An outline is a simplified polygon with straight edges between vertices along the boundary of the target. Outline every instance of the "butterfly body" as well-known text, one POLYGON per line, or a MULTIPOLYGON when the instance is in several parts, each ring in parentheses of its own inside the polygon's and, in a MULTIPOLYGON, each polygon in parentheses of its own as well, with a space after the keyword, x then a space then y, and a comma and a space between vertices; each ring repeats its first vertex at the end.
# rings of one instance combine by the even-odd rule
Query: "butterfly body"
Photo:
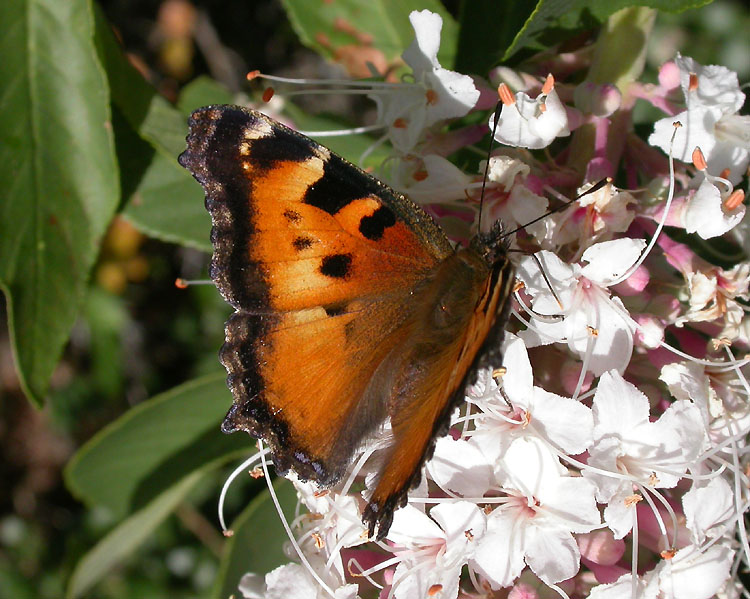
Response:
POLYGON ((355 452, 388 420, 393 441, 382 455, 376 485, 363 515, 372 535, 377 525, 380 539, 388 531, 394 510, 405 501, 407 491, 418 481, 421 467, 432 451, 436 435, 446 432, 451 412, 462 399, 474 365, 488 347, 499 347, 513 275, 498 222, 490 233, 478 235, 467 248, 455 249, 431 217, 415 204, 320 145, 257 112, 228 105, 201 108, 191 116, 188 148, 179 160, 205 188, 215 250, 209 273, 235 312, 226 324, 226 341, 220 354, 235 401, 222 426, 225 432, 243 430, 268 442, 278 472, 293 470, 301 477, 331 487, 345 474, 355 452))

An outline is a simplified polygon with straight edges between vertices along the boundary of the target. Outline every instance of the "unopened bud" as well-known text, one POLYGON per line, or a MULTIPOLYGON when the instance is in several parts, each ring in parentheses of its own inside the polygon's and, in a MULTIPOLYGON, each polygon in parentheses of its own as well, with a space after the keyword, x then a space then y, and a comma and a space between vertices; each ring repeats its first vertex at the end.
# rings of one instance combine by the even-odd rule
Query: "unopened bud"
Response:
POLYGON ((530 89, 538 84, 538 80, 531 75, 526 73, 516 71, 507 67, 497 67, 490 72, 490 80, 494 86, 504 82, 513 89, 524 91, 530 89))
POLYGON ((581 112, 599 117, 607 117, 620 108, 622 96, 618 88, 612 84, 596 84, 592 82, 583 82, 575 88, 574 95, 574 101, 575 105, 581 112))

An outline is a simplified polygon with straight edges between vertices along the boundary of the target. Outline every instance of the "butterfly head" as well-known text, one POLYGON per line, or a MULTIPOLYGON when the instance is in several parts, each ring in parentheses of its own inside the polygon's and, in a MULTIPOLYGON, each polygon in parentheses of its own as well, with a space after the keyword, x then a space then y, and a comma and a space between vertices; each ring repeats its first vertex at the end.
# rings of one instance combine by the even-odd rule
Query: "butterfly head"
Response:
POLYGON ((501 220, 497 220, 488 232, 480 232, 470 241, 470 247, 480 255, 490 267, 498 263, 507 261, 508 243, 503 224, 501 220))

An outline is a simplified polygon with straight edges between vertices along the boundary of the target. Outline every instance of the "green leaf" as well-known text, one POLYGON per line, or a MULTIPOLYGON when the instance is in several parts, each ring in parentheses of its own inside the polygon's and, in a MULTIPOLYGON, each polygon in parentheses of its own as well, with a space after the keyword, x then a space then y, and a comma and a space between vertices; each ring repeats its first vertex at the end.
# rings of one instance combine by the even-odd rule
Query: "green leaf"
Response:
POLYGON ((621 9, 638 6, 674 12, 679 12, 707 4, 712 0, 539 0, 533 12, 505 52, 502 61, 508 60, 513 54, 522 49, 542 50, 571 37, 579 32, 594 28, 602 23, 610 16, 621 9))
POLYGON ((134 551, 152 532, 160 524, 165 520, 201 479, 203 472, 194 472, 157 497, 146 506, 128 518, 114 529, 79 561, 71 577, 67 591, 67 598, 74 599, 84 596, 95 584, 110 572, 112 568, 134 551))
MULTIPOLYGON (((241 576, 248 572, 264 574, 290 561, 283 551, 283 545, 287 537, 269 492, 267 490, 254 498, 233 523, 231 529, 234 533, 225 544, 212 596, 216 599, 224 599, 236 593, 241 576)), ((274 482, 274 487, 283 510, 289 521, 293 516, 297 501, 296 491, 291 483, 281 477, 274 482)))
MULTIPOLYGON (((123 187, 128 201, 123 213, 130 222, 144 233, 162 240, 207 250, 209 246, 210 217, 204 208, 204 194, 199 184, 177 162, 178 155, 184 150, 187 131, 187 116, 161 97, 127 61, 103 16, 97 11, 96 43, 108 74, 112 91, 112 100, 120 119, 116 121, 117 143, 123 165, 123 187), (152 151, 136 150, 137 144, 133 134, 150 145, 152 151)), ((216 101, 224 101, 223 96, 216 101)))
POLYGON ((123 331, 129 323, 129 314, 121 297, 113 295, 97 286, 93 286, 90 290, 85 302, 84 315, 89 331, 90 347, 90 372, 93 388, 100 397, 109 399, 118 397, 123 388, 123 367, 127 363, 124 357, 123 331))
MULTIPOLYGON (((207 77, 199 77, 184 88, 179 101, 179 111, 181 115, 179 142, 174 142, 176 147, 172 153, 157 152, 143 174, 124 212, 125 217, 144 233, 153 237, 210 252, 212 248, 209 240, 210 218, 204 207, 204 193, 200 186, 174 159, 185 149, 185 137, 187 133, 186 117, 196 108, 210 104, 232 103, 233 95, 217 82, 207 77)), ((158 112, 166 110, 162 105, 158 112)))
POLYGON ((321 2, 314 5, 305 0, 282 0, 287 14, 302 43, 315 50, 328 59, 334 60, 364 52, 372 52, 371 48, 379 50, 386 64, 392 64, 410 44, 414 38, 414 31, 409 20, 409 14, 414 10, 428 9, 441 15, 443 22, 440 49, 438 55, 441 64, 449 68, 453 65, 458 31, 456 22, 438 0, 372 0, 364 3, 359 0, 337 0, 333 2, 321 2))
POLYGON ((183 114, 187 116, 194 110, 200 107, 213 104, 230 104, 237 101, 231 92, 217 81, 205 76, 199 76, 182 89, 178 102, 178 108, 183 114))
POLYGON ((464 0, 461 6, 460 29, 455 67, 457 71, 464 73, 474 73, 485 76, 491 68, 497 65, 533 11, 535 5, 531 2, 498 2, 494 0, 464 0))
POLYGON ((38 599, 38 594, 28 577, 13 567, 12 562, 6 559, 0 566, 0 588, 5 596, 15 599, 38 599))
POLYGON ((248 454, 254 450, 251 439, 244 434, 225 435, 220 432, 220 423, 231 403, 231 396, 226 388, 224 373, 217 373, 186 383, 137 406, 96 435, 78 451, 66 468, 65 477, 70 491, 88 504, 108 507, 118 517, 143 506, 191 472, 209 464, 218 466, 233 458, 248 454))
POLYGON ((107 81, 94 48, 92 7, 88 0, 16 0, 0 3, 0 135, 0 177, 5 183, 3 200, 0 204, 0 287, 6 295, 12 347, 23 390, 32 401, 40 404, 84 297, 89 272, 97 256, 99 242, 118 204, 118 174, 112 132, 107 81))
POLYGON ((204 194, 202 188, 192 177, 188 179, 183 175, 185 171, 175 160, 157 153, 148 168, 123 213, 127 220, 142 232, 150 236, 166 241, 188 246, 205 251, 211 252, 210 235, 211 224, 209 215, 204 206, 204 194))
POLYGON ((95 16, 95 38, 96 46, 107 73, 111 90, 112 102, 122 113, 125 119, 136 132, 156 149, 170 155, 178 154, 184 146, 187 127, 184 115, 175 108, 152 87, 130 63, 125 56, 101 10, 97 9, 95 16))

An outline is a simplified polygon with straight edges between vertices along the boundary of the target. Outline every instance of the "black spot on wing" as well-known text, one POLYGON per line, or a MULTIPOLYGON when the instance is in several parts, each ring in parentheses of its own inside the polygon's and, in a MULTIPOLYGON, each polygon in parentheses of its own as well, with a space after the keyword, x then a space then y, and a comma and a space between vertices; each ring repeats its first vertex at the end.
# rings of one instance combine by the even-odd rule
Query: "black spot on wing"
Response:
POLYGON ((374 241, 381 239, 386 228, 390 227, 396 224, 396 218, 392 211, 387 207, 383 205, 378 208, 372 215, 363 217, 360 221, 359 229, 363 236, 374 241))
POLYGON ((336 254, 325 256, 322 261, 319 271, 324 275, 333 278, 346 278, 351 272, 352 254, 346 254, 336 254))
POLYGON ((303 137, 290 134, 276 127, 270 136, 251 140, 248 159, 253 163, 254 168, 258 170, 271 169, 279 162, 303 162, 315 155, 315 146, 312 140, 303 137))
POLYGON ((290 209, 286 209, 283 213, 283 216, 291 223, 295 223, 301 221, 301 215, 296 211, 290 209))
POLYGON ((312 238, 301 236, 296 237, 292 243, 293 247, 298 251, 301 251, 310 247, 313 245, 314 241, 312 238))
POLYGON ((333 215, 353 201, 371 195, 380 195, 383 190, 377 182, 349 163, 338 156, 331 155, 324 165, 324 175, 308 189, 303 201, 333 215))
POLYGON ((323 306, 327 316, 332 317, 338 316, 346 313, 346 304, 332 304, 327 306, 323 306))

